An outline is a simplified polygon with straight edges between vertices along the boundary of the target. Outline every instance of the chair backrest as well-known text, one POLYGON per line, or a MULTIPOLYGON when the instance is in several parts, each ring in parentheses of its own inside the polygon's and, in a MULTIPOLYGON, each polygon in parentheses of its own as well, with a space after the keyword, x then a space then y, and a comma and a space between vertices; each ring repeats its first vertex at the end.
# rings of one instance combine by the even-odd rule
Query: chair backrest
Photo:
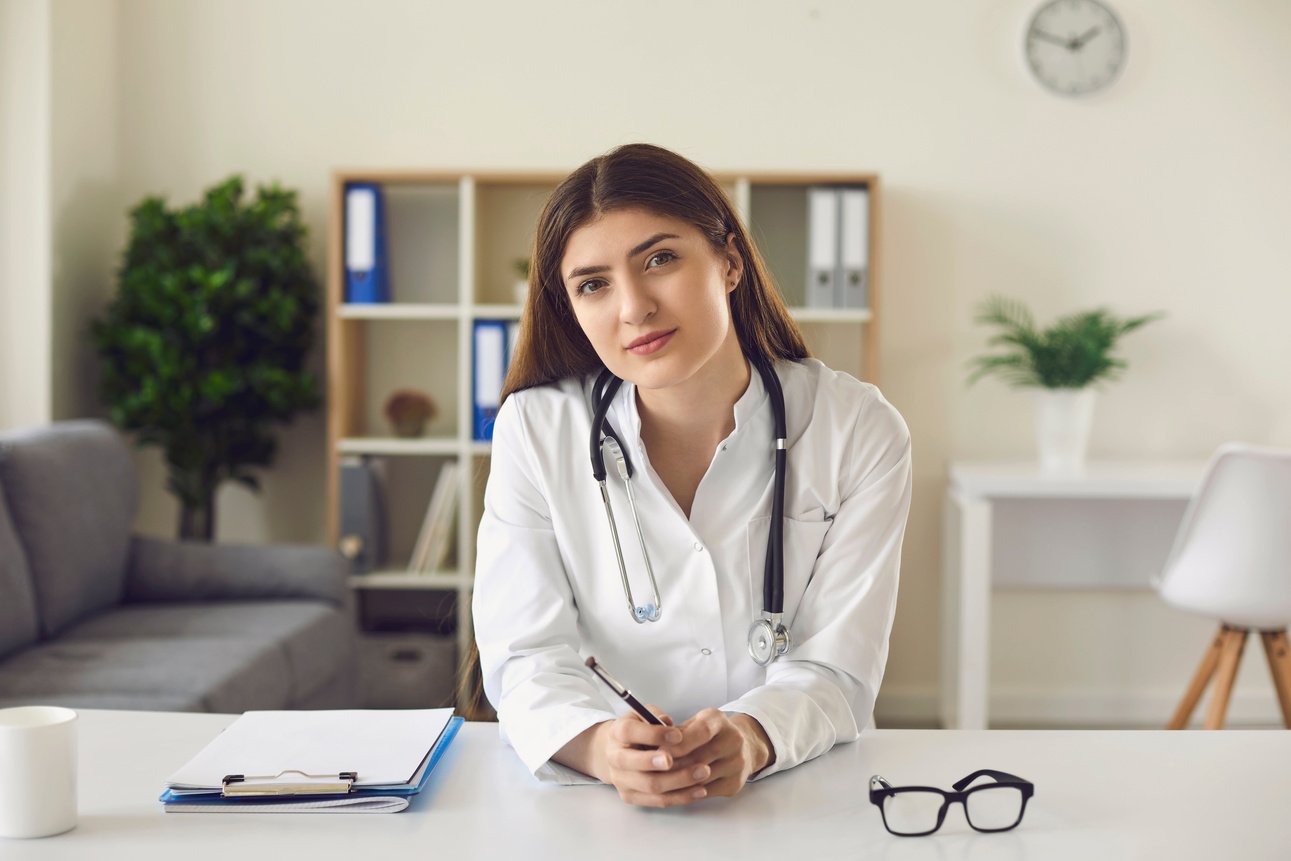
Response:
POLYGON ((1169 558, 1157 584, 1163 599, 1176 607, 1210 616, 1236 626, 1267 629, 1286 627, 1291 621, 1291 450, 1232 443, 1224 445, 1214 454, 1184 517, 1169 558))

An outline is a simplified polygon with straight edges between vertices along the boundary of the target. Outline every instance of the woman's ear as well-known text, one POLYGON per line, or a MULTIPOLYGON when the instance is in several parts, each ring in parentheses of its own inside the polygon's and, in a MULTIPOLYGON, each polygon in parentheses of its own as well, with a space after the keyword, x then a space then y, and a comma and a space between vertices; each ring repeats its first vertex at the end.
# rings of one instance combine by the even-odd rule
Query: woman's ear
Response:
POLYGON ((743 261, 735 242, 735 234, 731 231, 727 236, 724 254, 727 265, 724 275, 728 293, 733 292, 741 280, 743 272, 743 261))

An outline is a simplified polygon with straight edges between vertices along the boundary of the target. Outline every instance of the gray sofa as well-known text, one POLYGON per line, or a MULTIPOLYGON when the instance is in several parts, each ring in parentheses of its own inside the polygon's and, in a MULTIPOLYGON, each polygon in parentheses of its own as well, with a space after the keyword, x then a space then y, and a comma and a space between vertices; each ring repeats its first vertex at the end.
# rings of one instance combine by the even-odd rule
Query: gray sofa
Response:
POLYGON ((250 709, 345 708, 356 706, 357 670, 356 630, 345 583, 347 565, 339 555, 319 547, 209 545, 158 540, 130 534, 139 494, 130 448, 112 427, 98 421, 73 421, 38 429, 0 434, 0 706, 47 704, 77 707, 237 713, 250 709))

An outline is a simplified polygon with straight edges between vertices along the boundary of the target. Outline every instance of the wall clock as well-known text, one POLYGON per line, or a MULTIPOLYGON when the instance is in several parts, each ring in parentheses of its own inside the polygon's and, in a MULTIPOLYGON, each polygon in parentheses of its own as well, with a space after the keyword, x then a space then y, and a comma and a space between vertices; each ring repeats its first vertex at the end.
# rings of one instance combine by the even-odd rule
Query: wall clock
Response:
POLYGON ((1121 22, 1110 8, 1097 0, 1051 0, 1038 8, 1027 26, 1024 43, 1027 64, 1038 81, 1048 89, 1061 95, 1075 97, 1089 95, 1107 87, 1119 76, 1126 59, 1126 39, 1121 22))

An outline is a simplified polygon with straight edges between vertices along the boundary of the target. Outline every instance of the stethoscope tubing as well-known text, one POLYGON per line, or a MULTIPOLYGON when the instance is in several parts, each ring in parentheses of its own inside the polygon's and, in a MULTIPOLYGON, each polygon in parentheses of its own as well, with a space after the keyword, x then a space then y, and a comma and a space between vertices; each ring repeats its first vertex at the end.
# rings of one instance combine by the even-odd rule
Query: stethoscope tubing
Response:
MULTIPOLYGON (((633 618, 643 623, 643 610, 654 610, 646 618, 657 619, 662 605, 636 508, 630 480, 635 471, 628 451, 607 420, 608 409, 624 382, 605 368, 596 378, 592 390, 594 406, 589 446, 593 474, 600 487, 624 589, 633 618), (603 453, 608 445, 625 483, 639 541, 653 590, 654 603, 646 608, 638 607, 633 600, 618 533, 606 486, 607 471, 603 453)), ((778 621, 783 613, 784 591, 784 557, 783 528, 787 465, 787 426, 783 392, 778 376, 769 364, 761 361, 751 361, 765 384, 771 402, 774 421, 774 488, 763 584, 763 617, 771 616, 778 621)))

